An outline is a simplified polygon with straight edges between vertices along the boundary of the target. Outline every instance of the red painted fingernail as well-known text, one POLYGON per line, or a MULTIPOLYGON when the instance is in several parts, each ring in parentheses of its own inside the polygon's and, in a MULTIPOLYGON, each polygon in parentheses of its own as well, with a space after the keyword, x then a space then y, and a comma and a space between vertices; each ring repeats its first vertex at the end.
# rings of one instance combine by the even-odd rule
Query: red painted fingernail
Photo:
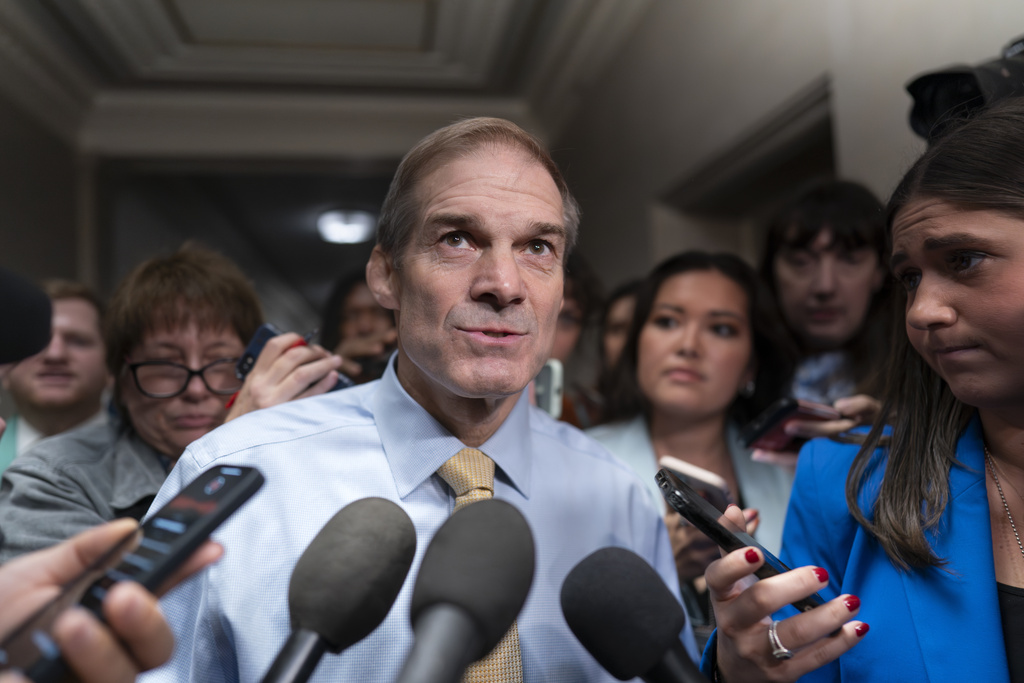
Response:
POLYGON ((815 567, 813 570, 820 583, 827 583, 829 579, 829 575, 827 571, 823 568, 819 567, 815 567))
POLYGON ((854 595, 850 595, 843 601, 849 611, 854 612, 860 607, 861 603, 860 598, 854 595))
POLYGON ((299 340, 295 342, 287 348, 290 349, 303 346, 308 346, 308 343, 303 339, 299 339, 299 340))
POLYGON ((746 550, 745 555, 748 562, 752 564, 758 562, 760 558, 755 550, 751 548, 746 550))
POLYGON ((855 627, 855 632, 858 637, 862 637, 868 632, 870 628, 868 624, 862 622, 855 627))

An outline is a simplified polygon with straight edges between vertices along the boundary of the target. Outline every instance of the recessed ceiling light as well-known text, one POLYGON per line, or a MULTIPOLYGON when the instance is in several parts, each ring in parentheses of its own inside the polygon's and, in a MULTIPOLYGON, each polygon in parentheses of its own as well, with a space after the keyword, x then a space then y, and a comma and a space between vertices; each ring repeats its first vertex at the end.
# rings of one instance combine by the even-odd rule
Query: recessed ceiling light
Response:
POLYGON ((330 210, 322 213, 317 220, 318 231, 322 239, 328 242, 350 244, 366 242, 373 238, 377 221, 377 216, 371 212, 360 210, 330 210))

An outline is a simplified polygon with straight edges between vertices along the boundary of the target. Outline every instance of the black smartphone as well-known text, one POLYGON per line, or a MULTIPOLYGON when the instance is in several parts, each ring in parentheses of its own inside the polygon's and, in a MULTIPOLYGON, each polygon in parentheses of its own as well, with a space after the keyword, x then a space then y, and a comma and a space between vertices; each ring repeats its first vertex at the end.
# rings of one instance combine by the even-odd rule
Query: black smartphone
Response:
POLYGON ((841 419, 840 413, 831 406, 792 398, 784 397, 775 402, 742 429, 740 433, 740 438, 747 448, 754 448, 772 451, 788 452, 797 450, 807 440, 787 434, 784 427, 791 422, 807 420, 822 421, 841 419))
MULTIPOLYGON (((281 334, 281 330, 269 322, 260 326, 256 331, 236 364, 236 375, 239 380, 244 380, 255 364, 266 343, 272 338, 281 334)), ((334 391, 350 387, 355 385, 355 381, 339 372, 337 383, 328 391, 334 391)), ((305 340, 307 343, 314 333, 310 333, 305 340)))
MULTIPOLYGON (((731 522, 722 512, 716 509, 706 500, 669 470, 661 468, 655 476, 656 482, 669 505, 722 548, 731 551, 750 546, 760 549, 766 561, 754 574, 759 578, 766 578, 790 571, 789 567, 767 550, 751 536, 731 522)), ((801 611, 807 611, 824 604, 824 599, 816 592, 815 594, 791 604, 801 611)))
POLYGON ((140 532, 129 534, 80 575, 64 586, 56 597, 14 629, 0 644, 0 670, 15 669, 36 683, 54 683, 68 676, 68 670, 56 645, 49 635, 51 625, 60 612, 78 601, 102 620, 101 603, 107 592, 118 581, 133 580, 153 592, 178 569, 221 523, 235 511, 263 485, 264 477, 257 469, 249 467, 219 466, 202 473, 140 527, 140 532), (136 536, 139 544, 131 549, 136 536))
POLYGON ((277 327, 270 323, 264 323, 257 329, 236 365, 236 375, 239 380, 244 380, 255 364, 263 348, 268 340, 283 333, 277 327))

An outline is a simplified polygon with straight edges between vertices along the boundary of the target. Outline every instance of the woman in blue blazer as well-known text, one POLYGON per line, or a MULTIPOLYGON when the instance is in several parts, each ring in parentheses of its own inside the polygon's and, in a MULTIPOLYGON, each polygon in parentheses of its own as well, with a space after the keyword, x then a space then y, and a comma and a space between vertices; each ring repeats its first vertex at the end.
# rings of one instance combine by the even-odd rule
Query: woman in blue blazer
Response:
POLYGON ((888 226, 892 248, 890 268, 902 288, 904 328, 894 335, 883 411, 860 447, 815 441, 801 453, 783 539, 783 560, 797 569, 751 585, 743 580, 764 563, 760 550, 741 549, 712 564, 705 573, 719 627, 705 654, 705 670, 727 683, 768 680, 847 681, 1024 681, 1024 356, 1024 98, 989 108, 936 141, 911 168, 889 201, 888 226), (801 615, 786 604, 817 591, 829 602, 801 615))

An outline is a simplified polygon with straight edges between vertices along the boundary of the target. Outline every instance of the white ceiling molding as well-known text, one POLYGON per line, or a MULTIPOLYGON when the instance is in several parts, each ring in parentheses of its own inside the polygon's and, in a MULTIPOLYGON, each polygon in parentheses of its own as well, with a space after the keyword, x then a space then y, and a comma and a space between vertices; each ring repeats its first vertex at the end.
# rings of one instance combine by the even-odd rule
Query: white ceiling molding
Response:
POLYGON ((369 155, 373 145, 381 145, 378 156, 390 155, 437 126, 466 115, 496 115, 519 121, 544 138, 554 138, 572 116, 588 88, 605 72, 653 0, 236 0, 0 0, 0 89, 62 136, 94 155, 156 156, 233 154, 248 157, 275 154, 292 156, 369 155))
POLYGON ((74 143, 82 118, 91 105, 91 98, 96 85, 92 78, 64 53, 54 47, 32 17, 26 15, 22 8, 11 0, 0 0, 0 88, 6 95, 59 137, 70 143, 74 143))
POLYGON ((439 0, 432 2, 346 0, 330 2, 313 0, 78 0, 93 22, 101 29, 139 78, 161 82, 220 82, 224 80, 266 83, 299 83, 347 86, 477 88, 485 85, 498 51, 504 44, 500 37, 517 5, 514 0, 439 0))
POLYGON ((487 115, 510 119, 543 137, 543 131, 521 98, 396 97, 295 95, 207 92, 110 92, 99 95, 80 135, 80 147, 85 152, 120 157, 344 158, 357 159, 401 158, 416 141, 435 129, 469 115, 487 115))

